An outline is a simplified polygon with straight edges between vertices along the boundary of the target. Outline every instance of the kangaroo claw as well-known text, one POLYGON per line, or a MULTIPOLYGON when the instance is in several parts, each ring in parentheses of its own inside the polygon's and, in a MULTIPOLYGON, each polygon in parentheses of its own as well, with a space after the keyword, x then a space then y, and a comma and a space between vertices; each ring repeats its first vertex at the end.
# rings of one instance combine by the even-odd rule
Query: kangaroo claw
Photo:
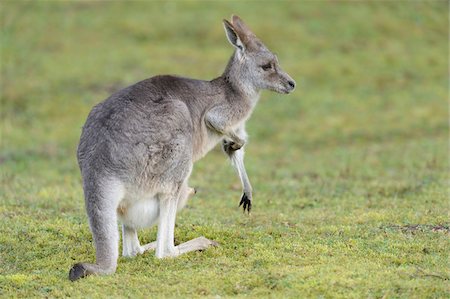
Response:
POLYGON ((244 193, 242 196, 241 200, 238 207, 243 206, 243 212, 245 213, 246 209, 248 213, 250 213, 252 205, 252 202, 250 198, 244 193))

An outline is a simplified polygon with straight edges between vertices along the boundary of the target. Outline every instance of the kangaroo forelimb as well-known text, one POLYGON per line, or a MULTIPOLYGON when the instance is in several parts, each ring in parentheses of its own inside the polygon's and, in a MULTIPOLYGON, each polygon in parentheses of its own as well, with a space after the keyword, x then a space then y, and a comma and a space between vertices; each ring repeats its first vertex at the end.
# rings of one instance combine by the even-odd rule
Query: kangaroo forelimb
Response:
POLYGON ((232 146, 233 142, 225 139, 222 144, 222 147, 225 153, 227 154, 231 161, 233 166, 236 170, 240 178, 243 190, 243 194, 240 201, 239 206, 243 206, 243 210, 250 213, 252 205, 252 187, 245 168, 244 159, 244 148, 237 149, 239 150, 234 150, 232 146))

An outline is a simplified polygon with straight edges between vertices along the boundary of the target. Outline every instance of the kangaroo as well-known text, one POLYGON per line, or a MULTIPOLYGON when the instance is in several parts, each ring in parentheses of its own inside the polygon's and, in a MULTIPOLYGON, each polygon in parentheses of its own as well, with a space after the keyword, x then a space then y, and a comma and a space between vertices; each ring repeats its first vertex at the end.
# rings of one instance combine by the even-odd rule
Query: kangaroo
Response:
POLYGON ((199 237, 176 246, 174 242, 174 232, 176 213, 182 209, 189 197, 195 193, 187 184, 194 163, 219 143, 237 171, 243 187, 243 193, 239 205, 249 213, 252 206, 252 188, 244 166, 244 146, 247 140, 245 125, 257 102, 261 90, 266 89, 285 94, 292 92, 296 86, 294 80, 280 68, 277 57, 256 37, 238 16, 232 16, 231 21, 223 20, 226 35, 235 50, 223 74, 219 77, 210 81, 205 81, 166 75, 152 77, 116 92, 92 109, 83 127, 77 153, 78 161, 82 176, 86 210, 96 249, 96 264, 77 263, 70 270, 69 279, 73 281, 91 274, 104 275, 115 273, 117 267, 119 234, 117 228, 118 219, 122 224, 123 257, 132 257, 153 249, 157 258, 174 257, 187 252, 205 249, 219 244, 214 241, 199 237), (137 230, 158 224, 157 241, 141 246, 138 239, 137 230))

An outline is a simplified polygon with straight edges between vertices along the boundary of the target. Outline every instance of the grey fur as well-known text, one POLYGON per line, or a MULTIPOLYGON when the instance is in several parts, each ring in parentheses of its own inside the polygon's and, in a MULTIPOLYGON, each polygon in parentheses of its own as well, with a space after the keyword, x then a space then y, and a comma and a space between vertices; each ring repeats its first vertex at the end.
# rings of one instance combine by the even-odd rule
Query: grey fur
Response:
POLYGON ((243 186, 244 194, 241 201, 249 212, 251 207, 252 189, 245 169, 243 147, 246 142, 245 122, 250 116, 257 102, 260 90, 268 89, 283 93, 290 93, 296 84, 279 66, 277 59, 237 16, 232 16, 232 22, 224 21, 224 27, 229 41, 236 48, 222 76, 210 81, 204 81, 172 76, 158 76, 144 80, 115 93, 92 109, 83 128, 77 155, 83 181, 86 209, 96 248, 96 264, 78 263, 70 270, 69 279, 74 280, 90 274, 110 274, 115 272, 117 266, 119 237, 117 227, 118 219, 123 223, 123 256, 132 256, 154 248, 158 258, 173 256, 194 250, 200 250, 218 244, 203 237, 175 246, 173 238, 176 212, 182 208, 193 191, 187 184, 194 162, 202 157, 219 142, 237 170, 243 186), (137 229, 150 226, 158 223, 158 233, 156 242, 141 246, 137 237, 137 229))

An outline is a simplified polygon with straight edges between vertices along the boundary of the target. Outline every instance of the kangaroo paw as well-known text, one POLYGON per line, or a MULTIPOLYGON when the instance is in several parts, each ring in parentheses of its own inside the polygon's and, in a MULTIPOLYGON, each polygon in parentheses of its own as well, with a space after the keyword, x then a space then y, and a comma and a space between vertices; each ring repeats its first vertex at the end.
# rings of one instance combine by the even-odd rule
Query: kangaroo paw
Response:
POLYGON ((248 213, 250 213, 252 205, 252 200, 244 193, 242 196, 241 200, 238 207, 243 206, 243 210, 245 214, 246 209, 248 213))
POLYGON ((92 274, 84 265, 83 263, 76 263, 70 270, 69 275, 69 279, 72 281, 79 280, 77 279, 83 278, 91 274, 92 274))

